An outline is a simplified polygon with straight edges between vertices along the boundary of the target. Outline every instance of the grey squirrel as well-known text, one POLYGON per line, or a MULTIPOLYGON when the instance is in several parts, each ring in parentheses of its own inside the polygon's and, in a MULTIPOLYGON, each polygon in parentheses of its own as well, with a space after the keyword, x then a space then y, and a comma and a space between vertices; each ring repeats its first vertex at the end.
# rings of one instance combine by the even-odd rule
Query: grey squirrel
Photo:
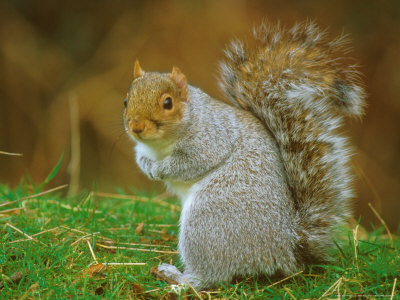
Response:
POLYGON ((344 223, 350 215, 349 202, 353 195, 351 170, 348 165, 350 152, 347 140, 338 130, 345 116, 362 116, 365 105, 365 95, 356 66, 348 64, 345 55, 347 42, 343 36, 331 41, 314 23, 305 22, 288 29, 263 23, 254 30, 256 46, 249 49, 240 41, 234 41, 225 52, 227 58, 221 64, 221 87, 231 104, 212 98, 199 89, 189 85, 184 74, 175 66, 170 73, 143 72, 137 60, 134 69, 134 79, 125 98, 124 120, 125 130, 136 143, 136 160, 139 167, 150 179, 163 181, 170 190, 178 195, 182 202, 182 210, 180 219, 179 252, 185 269, 182 273, 173 265, 161 264, 157 270, 166 277, 178 283, 188 283, 201 290, 242 275, 259 274, 271 275, 277 272, 287 276, 312 264, 328 261, 327 249, 332 245, 335 228, 344 223))

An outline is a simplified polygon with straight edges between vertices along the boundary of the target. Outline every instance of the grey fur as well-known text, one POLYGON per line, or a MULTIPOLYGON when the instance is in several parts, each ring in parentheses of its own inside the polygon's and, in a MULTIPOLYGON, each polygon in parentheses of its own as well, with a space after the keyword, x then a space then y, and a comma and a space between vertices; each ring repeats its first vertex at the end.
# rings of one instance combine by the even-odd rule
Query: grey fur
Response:
POLYGON ((257 273, 274 274, 277 270, 289 274, 299 269, 295 254, 299 237, 296 231, 298 221, 292 198, 287 185, 279 151, 273 139, 260 121, 250 113, 233 107, 213 99, 198 89, 189 87, 189 104, 186 108, 181 132, 176 134, 183 135, 174 146, 171 154, 160 160, 153 160, 141 152, 137 152, 137 162, 143 172, 153 179, 164 180, 173 191, 177 182, 191 182, 190 190, 182 197, 182 211, 180 223, 179 250, 185 269, 183 276, 171 275, 172 268, 166 265, 160 266, 159 270, 182 283, 186 280, 199 289, 211 286, 220 281, 229 281, 236 275, 245 275, 257 273))

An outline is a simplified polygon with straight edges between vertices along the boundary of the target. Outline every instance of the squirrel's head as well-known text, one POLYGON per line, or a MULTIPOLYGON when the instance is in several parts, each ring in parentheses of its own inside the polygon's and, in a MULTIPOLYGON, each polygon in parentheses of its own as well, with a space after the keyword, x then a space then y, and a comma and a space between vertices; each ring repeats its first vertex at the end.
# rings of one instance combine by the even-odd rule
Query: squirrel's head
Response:
POLYGON ((125 109, 123 115, 125 128, 129 135, 137 141, 146 142, 150 142, 171 137, 177 130, 180 124, 188 97, 188 84, 185 76, 178 68, 173 67, 172 72, 164 74, 149 72, 144 72, 141 68, 138 61, 136 61, 133 74, 134 78, 130 86, 127 96, 124 100, 125 109))

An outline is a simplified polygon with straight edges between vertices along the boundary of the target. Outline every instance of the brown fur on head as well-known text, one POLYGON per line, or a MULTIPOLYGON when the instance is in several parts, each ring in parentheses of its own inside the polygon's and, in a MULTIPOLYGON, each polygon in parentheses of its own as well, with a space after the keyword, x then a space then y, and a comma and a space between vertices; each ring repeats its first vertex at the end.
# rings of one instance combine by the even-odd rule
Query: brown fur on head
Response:
POLYGON ((124 115, 124 122, 126 130, 133 138, 144 142, 162 139, 167 139, 175 132, 179 125, 181 120, 187 99, 188 84, 185 75, 177 68, 173 66, 172 73, 166 74, 151 72, 143 72, 138 61, 136 61, 133 74, 134 78, 127 94, 124 115))

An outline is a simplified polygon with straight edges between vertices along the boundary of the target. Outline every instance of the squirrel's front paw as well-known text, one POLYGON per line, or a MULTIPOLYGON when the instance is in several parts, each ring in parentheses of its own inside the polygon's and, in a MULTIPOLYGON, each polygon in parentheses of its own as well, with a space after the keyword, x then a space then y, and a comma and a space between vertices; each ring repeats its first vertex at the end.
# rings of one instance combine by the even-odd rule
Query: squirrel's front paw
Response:
POLYGON ((154 169, 153 167, 151 171, 151 175, 153 179, 154 180, 162 180, 165 178, 162 175, 162 174, 159 169, 159 168, 154 167, 154 169))

